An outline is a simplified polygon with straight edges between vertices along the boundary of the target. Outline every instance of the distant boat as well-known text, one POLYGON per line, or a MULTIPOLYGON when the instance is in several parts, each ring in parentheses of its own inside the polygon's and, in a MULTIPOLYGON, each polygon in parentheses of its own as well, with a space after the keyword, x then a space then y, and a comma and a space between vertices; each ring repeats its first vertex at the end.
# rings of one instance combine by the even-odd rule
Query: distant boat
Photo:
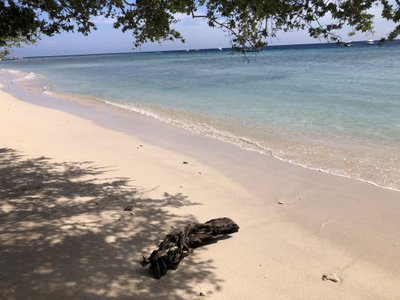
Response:
POLYGON ((223 51, 223 48, 221 47, 218 48, 219 51, 223 51))
POLYGON ((20 60, 24 58, 23 57, 6 57, 1 60, 6 61, 20 60))
POLYGON ((367 40, 366 43, 366 44, 370 45, 374 45, 375 41, 374 43, 374 40, 370 39, 371 40, 367 40))
POLYGON ((344 43, 345 48, 346 47, 351 47, 352 45, 352 41, 351 40, 344 43))

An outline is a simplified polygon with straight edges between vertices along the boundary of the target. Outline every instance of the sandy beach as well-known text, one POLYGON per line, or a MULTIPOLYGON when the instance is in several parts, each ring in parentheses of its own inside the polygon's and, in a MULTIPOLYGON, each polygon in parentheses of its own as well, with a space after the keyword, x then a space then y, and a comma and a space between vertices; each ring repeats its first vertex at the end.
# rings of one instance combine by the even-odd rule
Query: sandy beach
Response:
POLYGON ((196 135, 160 122, 115 108, 77 103, 40 94, 0 90, 0 299, 293 299, 400 299, 400 193, 348 178, 339 177, 289 164, 267 156, 244 150, 220 141, 196 135), (137 264, 142 255, 148 255, 171 229, 194 221, 203 222, 216 217, 231 217, 240 227, 240 231, 227 238, 198 249, 178 267, 160 280, 153 279, 148 270, 137 264), (322 280, 323 275, 336 274, 338 281, 322 280), (132 205, 133 211, 123 211, 127 205, 132 205))

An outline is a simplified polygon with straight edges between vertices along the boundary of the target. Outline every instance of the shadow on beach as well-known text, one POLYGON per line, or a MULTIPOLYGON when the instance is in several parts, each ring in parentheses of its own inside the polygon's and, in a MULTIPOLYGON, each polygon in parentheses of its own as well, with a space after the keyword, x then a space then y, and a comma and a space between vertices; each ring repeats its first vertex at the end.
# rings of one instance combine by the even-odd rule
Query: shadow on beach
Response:
POLYGON ((57 163, 48 158, 26 158, 14 149, 0 148, 0 299, 176 299, 196 298, 202 292, 210 294, 221 289, 221 279, 216 278, 212 260, 203 260, 195 254, 185 259, 177 271, 172 271, 160 280, 153 279, 147 268, 142 268, 137 261, 144 255, 148 255, 171 228, 196 220, 192 215, 177 215, 170 211, 185 206, 198 205, 180 193, 173 195, 166 193, 159 200, 146 197, 146 192, 132 186, 128 178, 105 178, 109 168, 96 166, 91 162, 69 162, 57 163), (132 205, 132 211, 123 211, 127 205, 132 205), (207 284, 208 290, 201 289, 201 284, 207 284))

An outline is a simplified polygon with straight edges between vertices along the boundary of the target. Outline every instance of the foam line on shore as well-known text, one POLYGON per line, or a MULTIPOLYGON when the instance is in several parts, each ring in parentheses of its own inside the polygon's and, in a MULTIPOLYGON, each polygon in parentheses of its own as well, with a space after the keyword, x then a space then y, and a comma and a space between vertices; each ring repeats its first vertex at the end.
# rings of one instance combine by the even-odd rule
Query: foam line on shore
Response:
POLYGON ((140 108, 132 104, 119 103, 117 102, 95 98, 97 101, 135 113, 163 122, 188 130, 197 134, 201 134, 236 146, 244 150, 256 152, 262 155, 267 155, 283 162, 287 163, 307 169, 335 176, 357 180, 384 189, 400 192, 400 189, 388 186, 381 185, 375 182, 358 177, 346 174, 337 170, 329 170, 312 166, 290 159, 285 158, 275 153, 271 150, 262 146, 258 143, 250 140, 244 137, 236 136, 228 132, 217 129, 207 124, 194 123, 190 123, 186 121, 163 117, 157 113, 148 109, 140 108))

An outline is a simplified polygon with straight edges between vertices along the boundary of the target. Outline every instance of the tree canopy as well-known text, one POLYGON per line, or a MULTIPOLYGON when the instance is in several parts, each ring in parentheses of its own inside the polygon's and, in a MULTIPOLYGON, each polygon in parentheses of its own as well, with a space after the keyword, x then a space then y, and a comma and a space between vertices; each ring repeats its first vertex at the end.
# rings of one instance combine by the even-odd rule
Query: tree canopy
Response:
POLYGON ((379 9, 381 16, 385 19, 393 22, 393 28, 384 39, 394 39, 400 34, 400 0, 241 0, 70 0, 0 0, 0 47, 6 48, 24 42, 34 42, 43 35, 51 36, 64 31, 76 31, 86 35, 97 27, 92 18, 100 16, 114 19, 114 28, 132 32, 134 46, 137 47, 147 42, 170 40, 185 40, 174 27, 183 13, 194 18, 205 18, 211 27, 217 27, 227 32, 231 39, 232 46, 241 49, 248 47, 255 49, 260 49, 265 46, 269 37, 275 36, 278 31, 308 30, 309 36, 317 38, 325 38, 332 41, 341 41, 335 32, 347 25, 355 31, 366 32, 373 32, 374 16, 370 11, 379 9))

